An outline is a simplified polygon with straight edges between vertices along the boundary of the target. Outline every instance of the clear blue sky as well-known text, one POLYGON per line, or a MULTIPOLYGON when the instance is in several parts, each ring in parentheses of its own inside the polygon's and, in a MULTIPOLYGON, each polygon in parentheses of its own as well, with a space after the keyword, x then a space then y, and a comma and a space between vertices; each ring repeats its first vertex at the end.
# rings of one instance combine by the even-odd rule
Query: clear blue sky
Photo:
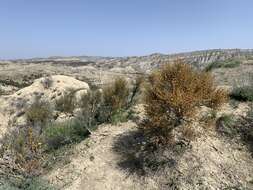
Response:
POLYGON ((0 0, 0 58, 17 58, 44 57, 56 55, 68 56, 69 55, 90 55, 113 56, 142 55, 158 52, 163 53, 168 53, 215 48, 253 48, 253 0, 0 0))

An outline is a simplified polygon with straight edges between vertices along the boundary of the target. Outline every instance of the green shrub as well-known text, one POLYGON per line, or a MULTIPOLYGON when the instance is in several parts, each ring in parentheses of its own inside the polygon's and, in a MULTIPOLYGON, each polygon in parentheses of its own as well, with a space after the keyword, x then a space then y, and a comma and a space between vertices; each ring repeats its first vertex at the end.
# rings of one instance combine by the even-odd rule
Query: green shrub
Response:
POLYGON ((22 190, 20 189, 27 190, 52 190, 57 189, 52 186, 46 181, 42 179, 39 177, 34 177, 30 178, 25 178, 21 180, 19 178, 19 182, 17 184, 14 179, 9 179, 2 182, 0 179, 0 190, 22 190))
POLYGON ((142 82, 143 82, 143 78, 139 77, 141 78, 138 78, 130 85, 126 80, 122 78, 118 78, 110 85, 102 90, 102 105, 100 111, 100 118, 102 118, 102 121, 115 123, 120 122, 126 121, 129 116, 129 115, 127 110, 138 101, 138 95, 140 94, 142 82))
POLYGON ((34 103, 27 109, 25 115, 26 113, 26 118, 28 122, 33 124, 37 124, 39 123, 44 124, 52 118, 52 110, 49 102, 45 101, 42 101, 38 99, 36 99, 34 103))
POLYGON ((200 106, 203 105, 213 108, 217 108, 222 104, 227 101, 227 94, 225 90, 215 88, 213 77, 209 73, 193 70, 190 65, 184 64, 179 60, 173 64, 168 64, 151 74, 149 78, 149 83, 146 87, 146 91, 145 100, 146 104, 145 109, 149 122, 144 127, 144 129, 154 135, 155 141, 159 143, 165 143, 170 141, 172 130, 183 122, 193 117, 196 109, 200 106))
POLYGON ((233 99, 240 101, 253 101, 253 84, 252 86, 248 86, 238 87, 234 89, 233 90, 230 94, 230 97, 233 99))
POLYGON ((130 90, 130 96, 129 100, 128 107, 132 107, 131 106, 136 104, 138 101, 142 99, 142 96, 140 99, 140 97, 142 94, 142 90, 143 84, 145 80, 144 76, 140 76, 138 77, 132 82, 130 90))
POLYGON ((129 112, 126 110, 122 110, 120 109, 115 112, 113 113, 112 114, 110 118, 110 122, 113 124, 116 124, 122 122, 126 122, 128 120, 129 116, 129 112))
POLYGON ((109 86, 103 89, 103 103, 110 113, 112 113, 120 109, 123 109, 127 107, 128 105, 128 100, 130 92, 130 88, 126 80, 122 78, 117 78, 112 85, 109 86))
POLYGON ((65 92, 64 93, 60 98, 56 100, 55 105, 55 109, 58 111, 66 113, 70 113, 72 114, 75 108, 75 102, 76 104, 75 97, 75 91, 71 89, 65 92))
POLYGON ((62 146, 68 144, 78 142, 85 138, 89 133, 89 132, 86 127, 83 123, 77 120, 73 119, 71 120, 67 120, 69 121, 51 123, 45 130, 42 135, 47 149, 51 150, 53 149, 57 149, 62 146))
POLYGON ((226 115, 222 115, 219 119, 223 124, 224 125, 228 127, 232 126, 234 124, 234 120, 233 115, 224 114, 226 115))
POLYGON ((101 113, 102 101, 102 95, 101 91, 97 90, 93 90, 95 91, 89 91, 85 94, 82 95, 80 100, 78 103, 81 110, 79 117, 83 124, 85 124, 86 127, 91 128, 92 128, 98 124, 103 120, 100 115, 102 112, 101 113))
POLYGON ((81 110, 79 116, 80 120, 84 123, 87 128, 91 129, 97 126, 97 124, 108 122, 115 124, 119 122, 127 121, 130 115, 129 108, 137 102, 140 91, 142 80, 141 78, 137 78, 130 86, 126 80, 122 78, 117 78, 114 82, 106 87, 102 90, 91 90, 86 93, 88 94, 83 94, 79 102, 76 103, 81 110))
POLYGON ((206 67, 205 70, 206 71, 210 71, 216 68, 233 68, 238 67, 241 63, 240 61, 236 60, 227 60, 225 61, 217 61, 213 62, 206 67))
POLYGON ((57 188, 52 187, 54 186, 48 185, 50 184, 46 181, 38 177, 34 177, 36 178, 27 179, 23 185, 22 184, 22 189, 29 190, 54 190, 57 188))

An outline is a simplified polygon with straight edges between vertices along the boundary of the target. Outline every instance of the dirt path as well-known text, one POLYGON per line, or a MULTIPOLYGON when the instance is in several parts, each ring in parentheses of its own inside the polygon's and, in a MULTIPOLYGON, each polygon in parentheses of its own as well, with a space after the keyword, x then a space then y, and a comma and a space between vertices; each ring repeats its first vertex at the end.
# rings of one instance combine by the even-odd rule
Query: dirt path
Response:
POLYGON ((113 151, 112 150, 115 142, 118 137, 126 132, 135 131, 136 127, 134 123, 129 122, 118 126, 112 126, 108 125, 104 126, 101 126, 99 130, 92 134, 91 138, 83 142, 77 146, 75 151, 78 155, 75 155, 71 161, 71 163, 62 168, 60 168, 46 176, 52 183, 64 189, 73 190, 98 190, 103 189, 107 190, 112 189, 116 190, 127 189, 129 190, 134 189, 147 189, 147 185, 149 186, 149 189, 157 189, 153 185, 149 183, 144 186, 140 183, 139 179, 135 176, 129 176, 129 174, 123 170, 120 170, 117 164, 120 160, 120 156, 113 151))
POLYGON ((163 172, 152 172, 145 176, 140 175, 136 172, 131 172, 130 167, 119 165, 125 160, 129 160, 134 167, 138 167, 138 163, 134 163, 136 160, 126 157, 132 154, 120 154, 115 151, 115 147, 122 147, 121 151, 130 152, 137 140, 135 135, 130 135, 136 133, 136 123, 128 122, 117 126, 105 125, 100 127, 96 132, 92 134, 90 138, 77 145, 69 163, 53 171, 43 178, 61 189, 72 190, 142 190, 146 189, 150 190, 161 189, 210 189, 241 188, 250 189, 249 185, 253 179, 253 160, 248 151, 242 145, 232 144, 217 136, 216 133, 204 134, 195 141, 191 143, 192 148, 188 150, 180 157, 172 157, 166 160, 167 162, 163 172), (176 163, 174 167, 167 164, 168 162, 172 163, 176 163), (125 139, 120 142, 119 139, 125 139))

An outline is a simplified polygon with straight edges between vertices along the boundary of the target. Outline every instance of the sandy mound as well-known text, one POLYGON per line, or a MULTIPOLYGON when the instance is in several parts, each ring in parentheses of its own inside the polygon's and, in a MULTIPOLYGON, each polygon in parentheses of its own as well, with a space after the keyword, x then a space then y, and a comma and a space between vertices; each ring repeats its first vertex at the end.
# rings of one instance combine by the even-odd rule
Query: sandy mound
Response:
POLYGON ((89 85, 87 83, 74 79, 76 78, 60 75, 55 75, 51 77, 42 78, 35 80, 33 84, 18 91, 11 95, 5 96, 0 97, 0 101, 1 105, 0 110, 0 130, 1 128, 0 137, 1 137, 9 126, 18 124, 24 122, 24 120, 21 116, 24 112, 28 105, 29 105, 34 101, 36 97, 38 97, 43 100, 46 100, 52 102, 56 99, 60 97, 66 90, 71 89, 75 90, 79 97, 81 93, 85 93, 89 89, 89 85), (47 81, 49 85, 47 87, 47 81))
POLYGON ((78 90, 85 90, 89 89, 89 85, 87 83, 77 80, 72 77, 70 77, 62 75, 57 75, 50 77, 46 78, 42 78, 35 80, 33 84, 30 86, 22 89, 12 95, 12 97, 21 98, 30 99, 36 96, 39 96, 46 99, 54 99, 54 98, 63 94, 63 92, 69 89, 78 90), (48 79, 50 84, 49 87, 46 87, 46 82, 48 79))

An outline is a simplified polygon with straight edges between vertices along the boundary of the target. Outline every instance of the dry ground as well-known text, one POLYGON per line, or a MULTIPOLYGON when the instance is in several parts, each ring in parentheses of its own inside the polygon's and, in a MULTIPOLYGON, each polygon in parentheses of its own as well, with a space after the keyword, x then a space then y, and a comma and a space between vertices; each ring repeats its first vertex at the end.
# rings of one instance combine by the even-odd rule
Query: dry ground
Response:
MULTIPOLYGON (((103 125, 86 140, 76 146, 69 162, 69 163, 50 172, 42 178, 50 181, 50 183, 62 189, 75 190, 109 190, 113 189, 117 190, 152 189, 221 189, 234 189, 252 189, 253 171, 253 160, 250 153, 245 146, 238 141, 232 141, 222 137, 212 128, 207 129, 200 127, 196 127, 199 135, 194 141, 186 145, 180 143, 174 151, 168 150, 161 152, 157 152, 149 153, 145 152, 145 142, 135 123, 131 122, 127 122, 115 126, 109 125, 103 125)), ((235 113, 244 113, 245 106, 239 106, 238 110, 234 110, 235 113)))

